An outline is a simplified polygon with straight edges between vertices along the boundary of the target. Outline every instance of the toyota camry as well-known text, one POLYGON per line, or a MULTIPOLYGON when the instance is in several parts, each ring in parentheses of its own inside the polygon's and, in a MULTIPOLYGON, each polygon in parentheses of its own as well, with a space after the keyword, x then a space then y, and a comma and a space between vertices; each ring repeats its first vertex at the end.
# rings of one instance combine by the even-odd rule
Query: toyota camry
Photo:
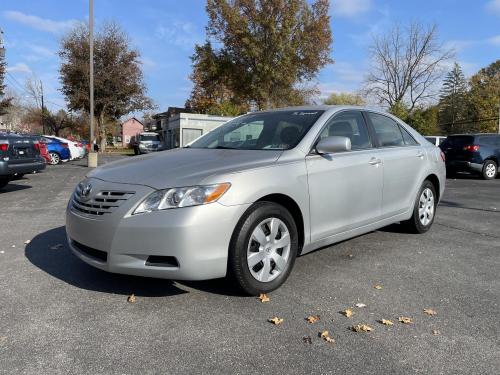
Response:
POLYGON ((371 109, 342 106, 320 106, 316 107, 297 107, 250 113, 236 118, 198 138, 186 147, 109 163, 90 172, 76 188, 67 205, 66 226, 69 245, 74 254, 90 265, 109 272, 183 280, 202 280, 227 277, 249 295, 275 290, 287 279, 298 255, 399 222, 412 232, 424 233, 432 226, 445 183, 444 155, 411 127, 392 115, 371 109))

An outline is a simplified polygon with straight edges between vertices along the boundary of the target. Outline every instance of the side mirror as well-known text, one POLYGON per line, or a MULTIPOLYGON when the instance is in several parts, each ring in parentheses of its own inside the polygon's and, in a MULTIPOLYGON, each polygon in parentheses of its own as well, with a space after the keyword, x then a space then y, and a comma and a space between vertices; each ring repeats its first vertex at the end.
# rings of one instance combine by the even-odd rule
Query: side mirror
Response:
POLYGON ((327 154, 340 152, 351 151, 351 142, 350 138, 342 136, 331 136, 322 139, 318 142, 315 148, 318 154, 327 154))

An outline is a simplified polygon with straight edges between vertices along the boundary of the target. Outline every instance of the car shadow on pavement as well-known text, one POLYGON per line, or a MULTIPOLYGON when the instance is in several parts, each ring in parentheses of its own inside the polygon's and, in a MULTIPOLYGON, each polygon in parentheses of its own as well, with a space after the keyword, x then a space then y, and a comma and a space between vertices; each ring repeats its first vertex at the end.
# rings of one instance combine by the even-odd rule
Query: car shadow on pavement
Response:
POLYGON ((0 190, 0 194, 3 194, 11 192, 23 190, 32 188, 32 186, 28 185, 22 185, 9 182, 4 188, 0 190))
POLYGON ((34 265, 50 275, 78 288, 107 293, 129 295, 133 293, 137 296, 150 297, 166 297, 190 292, 175 286, 179 284, 210 293, 237 296, 237 292, 222 279, 196 282, 175 282, 171 280, 133 276, 109 273, 90 266, 79 259, 71 252, 67 245, 65 227, 62 226, 42 233, 34 237, 25 249, 25 257, 34 265))

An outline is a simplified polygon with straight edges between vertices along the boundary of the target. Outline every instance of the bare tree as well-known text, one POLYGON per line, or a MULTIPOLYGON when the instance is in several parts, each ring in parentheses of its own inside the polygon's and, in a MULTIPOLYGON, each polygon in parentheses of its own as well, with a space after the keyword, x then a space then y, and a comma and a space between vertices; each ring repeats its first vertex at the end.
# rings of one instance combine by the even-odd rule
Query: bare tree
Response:
POLYGON ((418 23, 413 23, 406 28, 402 28, 398 25, 394 26, 387 34, 374 36, 370 51, 372 62, 371 70, 365 81, 365 93, 373 97, 381 103, 392 107, 399 104, 403 104, 411 110, 420 103, 436 95, 435 84, 443 75, 443 63, 454 56, 454 51, 447 49, 439 42, 436 25, 425 27, 418 23))
POLYGON ((34 75, 30 78, 26 79, 25 86, 25 88, 30 100, 35 104, 36 108, 41 108, 41 104, 42 90, 41 81, 39 81, 34 75))

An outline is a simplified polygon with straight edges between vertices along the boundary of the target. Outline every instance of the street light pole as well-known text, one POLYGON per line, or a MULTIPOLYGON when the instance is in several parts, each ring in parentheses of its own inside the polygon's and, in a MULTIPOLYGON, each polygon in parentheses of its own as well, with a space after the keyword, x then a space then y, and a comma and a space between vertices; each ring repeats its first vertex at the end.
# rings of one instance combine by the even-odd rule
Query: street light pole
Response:
POLYGON ((93 28, 94 24, 93 7, 93 0, 89 0, 89 45, 90 53, 89 62, 90 70, 89 74, 90 100, 90 148, 88 156, 88 167, 93 168, 97 167, 97 154, 94 148, 95 143, 94 126, 94 60, 93 56, 94 44, 93 28))

